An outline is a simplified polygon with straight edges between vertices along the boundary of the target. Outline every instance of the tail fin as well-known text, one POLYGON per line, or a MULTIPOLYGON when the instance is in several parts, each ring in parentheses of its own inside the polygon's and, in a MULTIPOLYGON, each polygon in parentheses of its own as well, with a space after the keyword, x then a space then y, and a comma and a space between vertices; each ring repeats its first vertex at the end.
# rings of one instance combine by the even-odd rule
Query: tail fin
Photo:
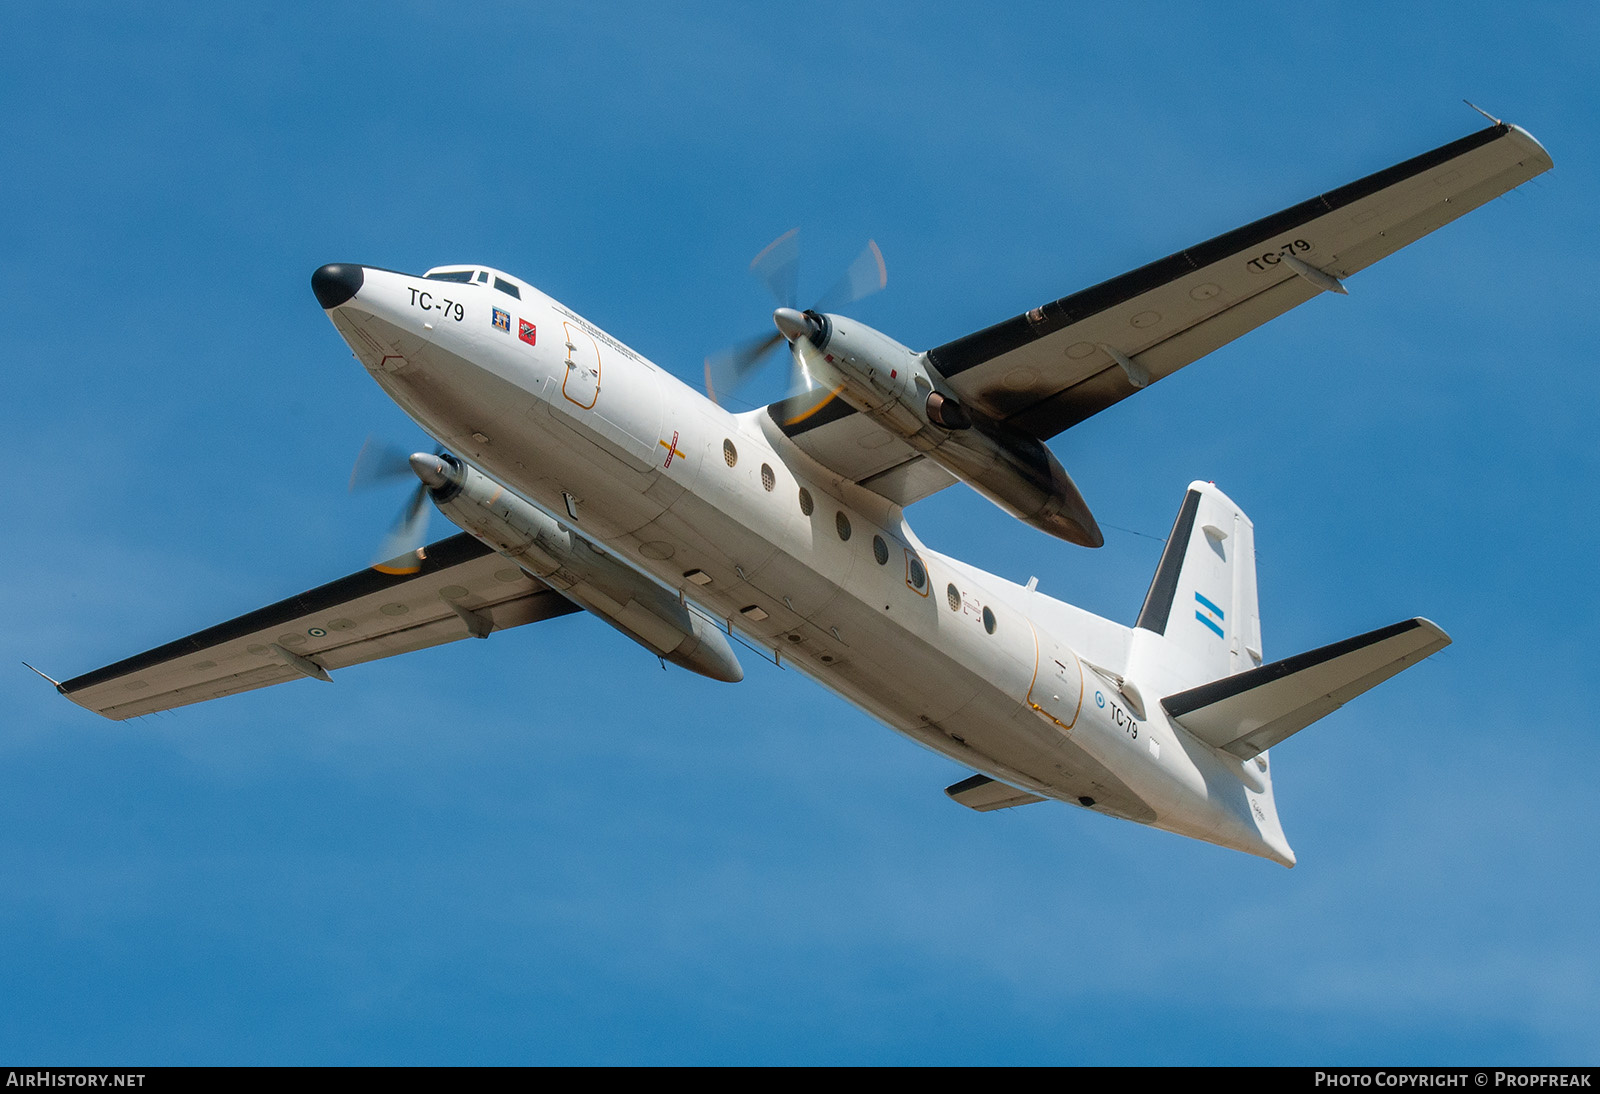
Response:
POLYGON ((1195 683, 1206 682, 1260 666, 1262 654, 1252 521, 1212 483, 1191 482, 1135 626, 1164 638, 1167 651, 1179 655, 1182 676, 1195 683))

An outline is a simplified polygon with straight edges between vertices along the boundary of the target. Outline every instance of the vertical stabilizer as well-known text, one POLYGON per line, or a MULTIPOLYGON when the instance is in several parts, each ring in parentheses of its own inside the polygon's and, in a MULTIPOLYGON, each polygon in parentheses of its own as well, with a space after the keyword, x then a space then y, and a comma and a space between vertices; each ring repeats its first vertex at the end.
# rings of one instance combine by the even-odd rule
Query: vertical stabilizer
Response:
POLYGON ((1262 657, 1252 521, 1212 483, 1194 482, 1188 489, 1135 627, 1160 637, 1171 668, 1196 685, 1257 667, 1262 657))

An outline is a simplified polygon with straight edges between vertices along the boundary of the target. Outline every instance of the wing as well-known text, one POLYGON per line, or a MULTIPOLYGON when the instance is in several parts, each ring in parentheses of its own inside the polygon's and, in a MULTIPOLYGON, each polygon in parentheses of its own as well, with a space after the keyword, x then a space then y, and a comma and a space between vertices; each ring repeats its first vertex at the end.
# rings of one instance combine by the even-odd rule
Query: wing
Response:
POLYGON ((839 398, 832 399, 804 420, 794 421, 797 408, 803 410, 812 397, 804 394, 769 405, 760 422, 770 441, 782 451, 783 437, 837 478, 858 484, 905 507, 958 481, 955 477, 839 398))
POLYGON ((929 360, 962 399, 1027 434, 1048 439, 1331 287, 1327 278, 1345 278, 1553 166, 1549 155, 1528 133, 1514 126, 1501 123, 1100 284, 929 351, 929 360))
POLYGON ((577 605, 532 577, 465 532, 427 547, 421 568, 414 574, 392 575, 368 569, 62 683, 57 688, 72 701, 110 719, 121 720, 304 677, 328 680, 327 671, 582 610, 577 605))

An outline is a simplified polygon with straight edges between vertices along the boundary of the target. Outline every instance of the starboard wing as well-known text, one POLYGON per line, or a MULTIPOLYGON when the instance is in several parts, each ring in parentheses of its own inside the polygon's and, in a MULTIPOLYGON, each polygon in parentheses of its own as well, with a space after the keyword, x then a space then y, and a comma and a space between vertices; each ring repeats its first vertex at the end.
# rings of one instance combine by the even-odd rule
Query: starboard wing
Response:
POLYGON ((844 481, 853 482, 905 507, 958 481, 953 475, 863 414, 857 413, 843 399, 835 398, 824 404, 811 418, 795 421, 795 407, 804 408, 812 396, 802 394, 767 406, 761 425, 771 441, 781 449, 784 437, 827 471, 844 481))
POLYGON ((582 609, 464 532, 425 548, 420 569, 407 575, 368 569, 56 685, 68 699, 110 719, 121 720, 304 677, 326 680, 331 670, 575 612, 582 609))

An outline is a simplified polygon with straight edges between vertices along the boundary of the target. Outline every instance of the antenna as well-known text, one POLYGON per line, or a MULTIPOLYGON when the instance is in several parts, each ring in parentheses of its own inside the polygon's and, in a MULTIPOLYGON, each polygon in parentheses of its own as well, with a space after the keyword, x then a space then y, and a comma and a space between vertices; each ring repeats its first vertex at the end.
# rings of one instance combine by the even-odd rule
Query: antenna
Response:
POLYGON ((50 677, 30 664, 24 661, 23 664, 33 672, 53 685, 59 690, 61 686, 60 682, 50 677))

